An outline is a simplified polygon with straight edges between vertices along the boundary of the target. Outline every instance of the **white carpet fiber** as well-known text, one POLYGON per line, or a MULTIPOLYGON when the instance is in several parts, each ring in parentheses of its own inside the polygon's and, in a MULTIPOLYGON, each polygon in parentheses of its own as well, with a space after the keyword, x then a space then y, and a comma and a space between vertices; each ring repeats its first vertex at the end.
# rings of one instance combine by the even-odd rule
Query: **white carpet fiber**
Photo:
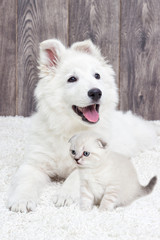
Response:
MULTIPOLYGON (((30 119, 21 117, 0 117, 0 240, 72 240, 76 239, 81 240, 160 240, 160 138, 158 144, 152 149, 138 155, 138 156, 132 160, 138 172, 139 179, 141 183, 145 185, 153 175, 158 175, 158 182, 152 194, 136 201, 130 206, 123 208, 119 208, 111 212, 100 212, 96 207, 90 212, 81 212, 77 204, 72 205, 71 207, 55 208, 52 202, 52 198, 55 192, 62 185, 59 183, 53 183, 45 189, 41 197, 37 208, 35 212, 31 212, 26 214, 10 212, 6 207, 7 192, 11 179, 20 163, 23 161, 24 149, 26 143, 27 131, 30 126, 30 119)), ((160 125, 160 121, 155 123, 160 125)))

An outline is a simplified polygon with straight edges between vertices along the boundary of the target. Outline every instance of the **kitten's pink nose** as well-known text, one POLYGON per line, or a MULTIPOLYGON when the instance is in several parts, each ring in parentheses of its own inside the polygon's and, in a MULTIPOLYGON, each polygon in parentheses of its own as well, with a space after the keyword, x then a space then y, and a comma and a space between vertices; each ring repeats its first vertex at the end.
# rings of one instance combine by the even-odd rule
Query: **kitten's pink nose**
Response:
POLYGON ((78 165, 79 164, 81 163, 78 162, 80 158, 74 158, 74 159, 78 165))

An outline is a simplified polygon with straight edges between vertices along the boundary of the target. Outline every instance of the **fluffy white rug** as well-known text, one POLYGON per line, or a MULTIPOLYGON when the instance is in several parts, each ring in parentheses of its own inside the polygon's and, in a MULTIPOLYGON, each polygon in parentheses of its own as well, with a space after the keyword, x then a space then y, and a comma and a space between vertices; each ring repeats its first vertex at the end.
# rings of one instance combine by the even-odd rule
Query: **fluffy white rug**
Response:
MULTIPOLYGON (((57 190, 61 185, 60 183, 53 183, 45 189, 39 201, 38 207, 35 212, 31 212, 26 214, 10 212, 6 207, 7 192, 11 179, 17 168, 23 160, 24 149, 26 142, 28 130, 30 126, 30 119, 21 117, 0 117, 0 240, 71 240, 77 239, 80 240, 160 240, 160 138, 158 144, 152 149, 138 155, 136 158, 132 159, 137 169, 140 181, 143 184, 147 184, 150 178, 154 175, 158 175, 158 182, 152 194, 136 201, 130 206, 123 208, 119 208, 112 212, 100 212, 96 207, 90 212, 81 212, 77 204, 71 205, 73 206, 56 209, 52 202, 52 198, 57 190)), ((160 124, 160 122, 156 122, 156 124, 160 124)))

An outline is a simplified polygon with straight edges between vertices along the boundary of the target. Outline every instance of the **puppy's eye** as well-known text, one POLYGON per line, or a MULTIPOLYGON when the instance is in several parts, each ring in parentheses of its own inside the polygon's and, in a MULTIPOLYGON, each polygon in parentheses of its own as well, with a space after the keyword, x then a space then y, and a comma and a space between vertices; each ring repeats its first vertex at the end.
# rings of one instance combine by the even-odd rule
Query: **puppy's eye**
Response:
POLYGON ((76 151, 75 150, 71 150, 71 154, 74 155, 76 155, 76 151))
POLYGON ((90 155, 90 152, 84 151, 83 154, 86 158, 87 157, 90 155))
POLYGON ((100 79, 100 74, 96 73, 95 73, 94 77, 97 79, 100 79))
POLYGON ((69 84, 70 83, 75 82, 78 80, 76 77, 72 76, 68 79, 69 84))

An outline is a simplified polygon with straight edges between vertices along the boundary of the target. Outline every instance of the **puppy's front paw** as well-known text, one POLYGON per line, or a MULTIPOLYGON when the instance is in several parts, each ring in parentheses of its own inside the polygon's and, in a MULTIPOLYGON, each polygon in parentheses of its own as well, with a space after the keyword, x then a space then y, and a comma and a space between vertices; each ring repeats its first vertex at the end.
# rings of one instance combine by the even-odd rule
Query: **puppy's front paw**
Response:
POLYGON ((58 207, 69 206, 75 202, 78 202, 79 198, 79 192, 76 190, 75 192, 74 189, 68 188, 62 186, 62 187, 59 192, 55 195, 54 194, 53 201, 53 202, 57 208, 58 207))
POLYGON ((74 203, 74 199, 73 197, 68 195, 69 194, 62 193, 61 190, 58 194, 53 197, 53 202, 57 208, 58 207, 69 206, 74 203))
POLYGON ((25 212, 35 211, 36 207, 36 202, 32 200, 28 200, 24 199, 22 200, 17 201, 10 203, 12 202, 8 202, 8 207, 11 211, 16 212, 27 213, 25 212))
POLYGON ((53 201, 56 207, 70 206, 70 205, 79 200, 80 196, 80 186, 78 170, 74 170, 65 181, 56 195, 54 196, 53 201))

